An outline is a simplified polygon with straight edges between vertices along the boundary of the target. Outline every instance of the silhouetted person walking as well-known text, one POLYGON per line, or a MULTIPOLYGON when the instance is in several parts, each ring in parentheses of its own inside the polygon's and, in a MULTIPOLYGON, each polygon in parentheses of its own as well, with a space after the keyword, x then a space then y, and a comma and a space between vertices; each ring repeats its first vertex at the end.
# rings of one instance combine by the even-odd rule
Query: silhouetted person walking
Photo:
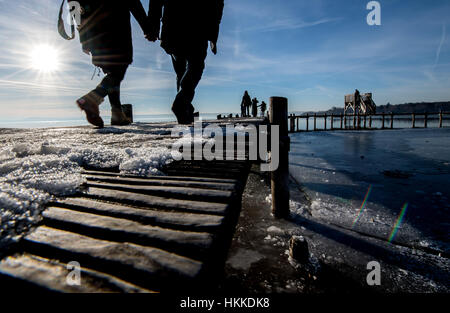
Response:
POLYGON ((155 41, 159 38, 162 16, 161 46, 171 56, 174 69, 177 76, 177 89, 178 93, 172 105, 172 110, 180 124, 189 124, 194 122, 194 109, 192 102, 195 95, 195 90, 202 77, 209 41, 213 53, 217 54, 217 43, 219 32, 219 28, 223 14, 224 0, 150 0, 149 9, 150 34, 147 38, 151 41, 155 41))
POLYGON ((257 117, 258 107, 259 100, 258 102, 257 98, 254 98, 252 101, 252 115, 253 117, 257 117))
POLYGON ((99 112, 99 106, 103 101, 107 95, 110 101, 112 114, 111 125, 127 125, 131 123, 122 110, 120 98, 120 86, 128 67, 133 62, 133 52, 130 16, 130 11, 146 34, 148 22, 145 10, 139 0, 120 0, 115 1, 101 0, 78 0, 82 8, 81 17, 81 25, 79 25, 80 38, 84 52, 92 54, 92 63, 101 68, 106 75, 99 85, 89 93, 77 100, 77 104, 86 114, 87 120, 92 124, 102 128, 104 124, 99 112))
POLYGON ((241 106, 242 117, 248 117, 249 115, 249 109, 251 105, 252 102, 250 97, 248 93, 248 91, 245 91, 242 99, 241 106))

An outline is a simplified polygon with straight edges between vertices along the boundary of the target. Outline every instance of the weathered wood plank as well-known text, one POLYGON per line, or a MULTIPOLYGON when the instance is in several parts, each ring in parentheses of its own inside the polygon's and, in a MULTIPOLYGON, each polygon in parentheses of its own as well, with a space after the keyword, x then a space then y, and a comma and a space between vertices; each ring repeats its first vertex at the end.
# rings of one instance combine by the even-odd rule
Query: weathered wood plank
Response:
POLYGON ((165 170, 168 175, 174 175, 181 176, 185 175, 187 177, 205 177, 218 178, 222 178, 226 177, 227 178, 238 179, 245 174, 241 172, 237 173, 222 171, 224 172, 210 171, 206 170, 208 169, 200 169, 194 170, 187 168, 182 170, 178 169, 171 169, 173 168, 165 170))
POLYGON ((80 272, 81 285, 68 285, 67 278, 70 272, 67 268, 67 265, 51 260, 27 254, 22 255, 11 256, 0 262, 0 280, 9 286, 7 287, 11 292, 16 290, 22 292, 24 288, 28 288, 36 290, 45 290, 54 292, 87 293, 96 293, 100 292, 107 293, 151 293, 152 291, 141 288, 109 275, 81 267, 80 272))
POLYGON ((176 199, 187 199, 201 201, 224 203, 230 202, 235 196, 234 192, 219 190, 208 190, 196 188, 175 187, 169 186, 162 188, 159 186, 150 186, 118 184, 107 183, 87 182, 86 186, 96 188, 110 189, 136 193, 176 199))
POLYGON ((112 190, 100 188, 95 188, 91 187, 82 194, 92 198, 122 203, 131 204, 139 207, 150 208, 172 211, 207 214, 225 215, 229 209, 229 204, 204 202, 188 200, 173 199, 154 196, 122 191, 112 190))
POLYGON ((29 252, 43 256, 50 256, 64 262, 77 261, 83 266, 113 275, 143 287, 157 291, 182 288, 189 282, 191 284, 201 277, 203 266, 200 262, 159 249, 128 243, 119 243, 95 239, 86 236, 42 226, 24 238, 22 243, 29 252))
POLYGON ((151 246, 200 260, 204 258, 206 253, 212 247, 213 239, 212 234, 206 233, 172 230, 154 226, 144 225, 134 221, 129 220, 73 211, 73 210, 51 207, 43 212, 44 224, 51 227, 67 230, 75 232, 99 239, 121 242, 129 242, 145 246, 151 246))
POLYGON ((134 208, 126 205, 109 203, 83 198, 66 198, 52 204, 54 206, 68 208, 84 212, 132 220, 137 221, 141 223, 146 224, 181 230, 186 230, 211 232, 216 231, 223 225, 224 220, 224 216, 201 214, 196 214, 173 212, 169 212, 147 209, 134 208))
POLYGON ((131 178, 133 179, 147 181, 158 180, 181 181, 215 183, 228 183, 235 184, 240 182, 236 179, 214 178, 206 177, 198 177, 172 176, 140 176, 130 175, 113 172, 94 171, 90 171, 84 170, 81 174, 90 175, 96 175, 114 177, 131 178))
POLYGON ((121 177, 117 177, 94 175, 83 175, 89 181, 102 182, 114 184, 144 185, 147 186, 158 186, 163 187, 167 186, 172 187, 197 188, 210 189, 230 191, 234 191, 236 188, 235 184, 231 183, 197 181, 168 180, 145 179, 141 179, 121 177))

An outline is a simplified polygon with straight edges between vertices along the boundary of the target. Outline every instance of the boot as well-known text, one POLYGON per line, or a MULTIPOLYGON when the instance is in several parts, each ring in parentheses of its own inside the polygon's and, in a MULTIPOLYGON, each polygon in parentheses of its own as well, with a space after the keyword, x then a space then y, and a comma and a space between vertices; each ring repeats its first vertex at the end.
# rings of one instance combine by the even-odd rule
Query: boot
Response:
POLYGON ((200 117, 200 113, 199 112, 195 112, 195 109, 193 105, 191 103, 191 107, 190 111, 195 119, 195 117, 199 118, 200 117))
POLYGON ((187 124, 191 124, 194 122, 193 109, 191 106, 187 106, 183 103, 177 99, 176 99, 172 107, 172 110, 175 115, 177 119, 178 124, 182 125, 187 124))
POLYGON ((105 100, 94 91, 92 91, 75 101, 80 109, 85 112, 87 121, 91 124, 100 128, 104 128, 104 123, 101 117, 100 118, 99 105, 105 100))
POLYGON ((112 108, 111 123, 111 125, 116 126, 124 126, 129 125, 132 123, 131 122, 128 118, 123 112, 121 108, 112 108))

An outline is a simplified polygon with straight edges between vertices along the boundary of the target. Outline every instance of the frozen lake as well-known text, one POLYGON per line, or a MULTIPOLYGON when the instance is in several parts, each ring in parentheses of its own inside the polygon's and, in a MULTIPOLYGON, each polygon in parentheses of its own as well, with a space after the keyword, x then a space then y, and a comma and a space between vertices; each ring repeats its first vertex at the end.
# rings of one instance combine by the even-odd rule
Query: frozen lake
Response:
POLYGON ((449 249, 450 170, 450 129, 430 129, 424 130, 402 129, 404 130, 323 132, 293 134, 291 138, 290 169, 291 173, 304 188, 311 202, 311 214, 315 218, 384 240, 412 247, 420 247, 426 250, 448 255, 449 249))

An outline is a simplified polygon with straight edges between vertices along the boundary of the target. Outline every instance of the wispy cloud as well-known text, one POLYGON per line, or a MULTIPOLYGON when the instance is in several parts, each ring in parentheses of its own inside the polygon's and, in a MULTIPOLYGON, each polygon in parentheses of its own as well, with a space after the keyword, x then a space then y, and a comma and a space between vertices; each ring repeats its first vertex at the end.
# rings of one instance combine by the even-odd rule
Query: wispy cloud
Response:
POLYGON ((244 29, 238 31, 240 32, 272 32, 288 30, 296 30, 304 28, 312 27, 330 23, 337 22, 342 20, 342 18, 335 17, 337 18, 324 18, 314 21, 306 22, 308 21, 300 21, 297 19, 288 19, 276 20, 266 25, 250 27, 244 29))
POLYGON ((446 40, 446 25, 444 22, 442 29, 442 34, 440 42, 436 52, 436 57, 434 65, 434 69, 436 67, 439 62, 440 57, 441 53, 442 46, 443 46, 446 40))

